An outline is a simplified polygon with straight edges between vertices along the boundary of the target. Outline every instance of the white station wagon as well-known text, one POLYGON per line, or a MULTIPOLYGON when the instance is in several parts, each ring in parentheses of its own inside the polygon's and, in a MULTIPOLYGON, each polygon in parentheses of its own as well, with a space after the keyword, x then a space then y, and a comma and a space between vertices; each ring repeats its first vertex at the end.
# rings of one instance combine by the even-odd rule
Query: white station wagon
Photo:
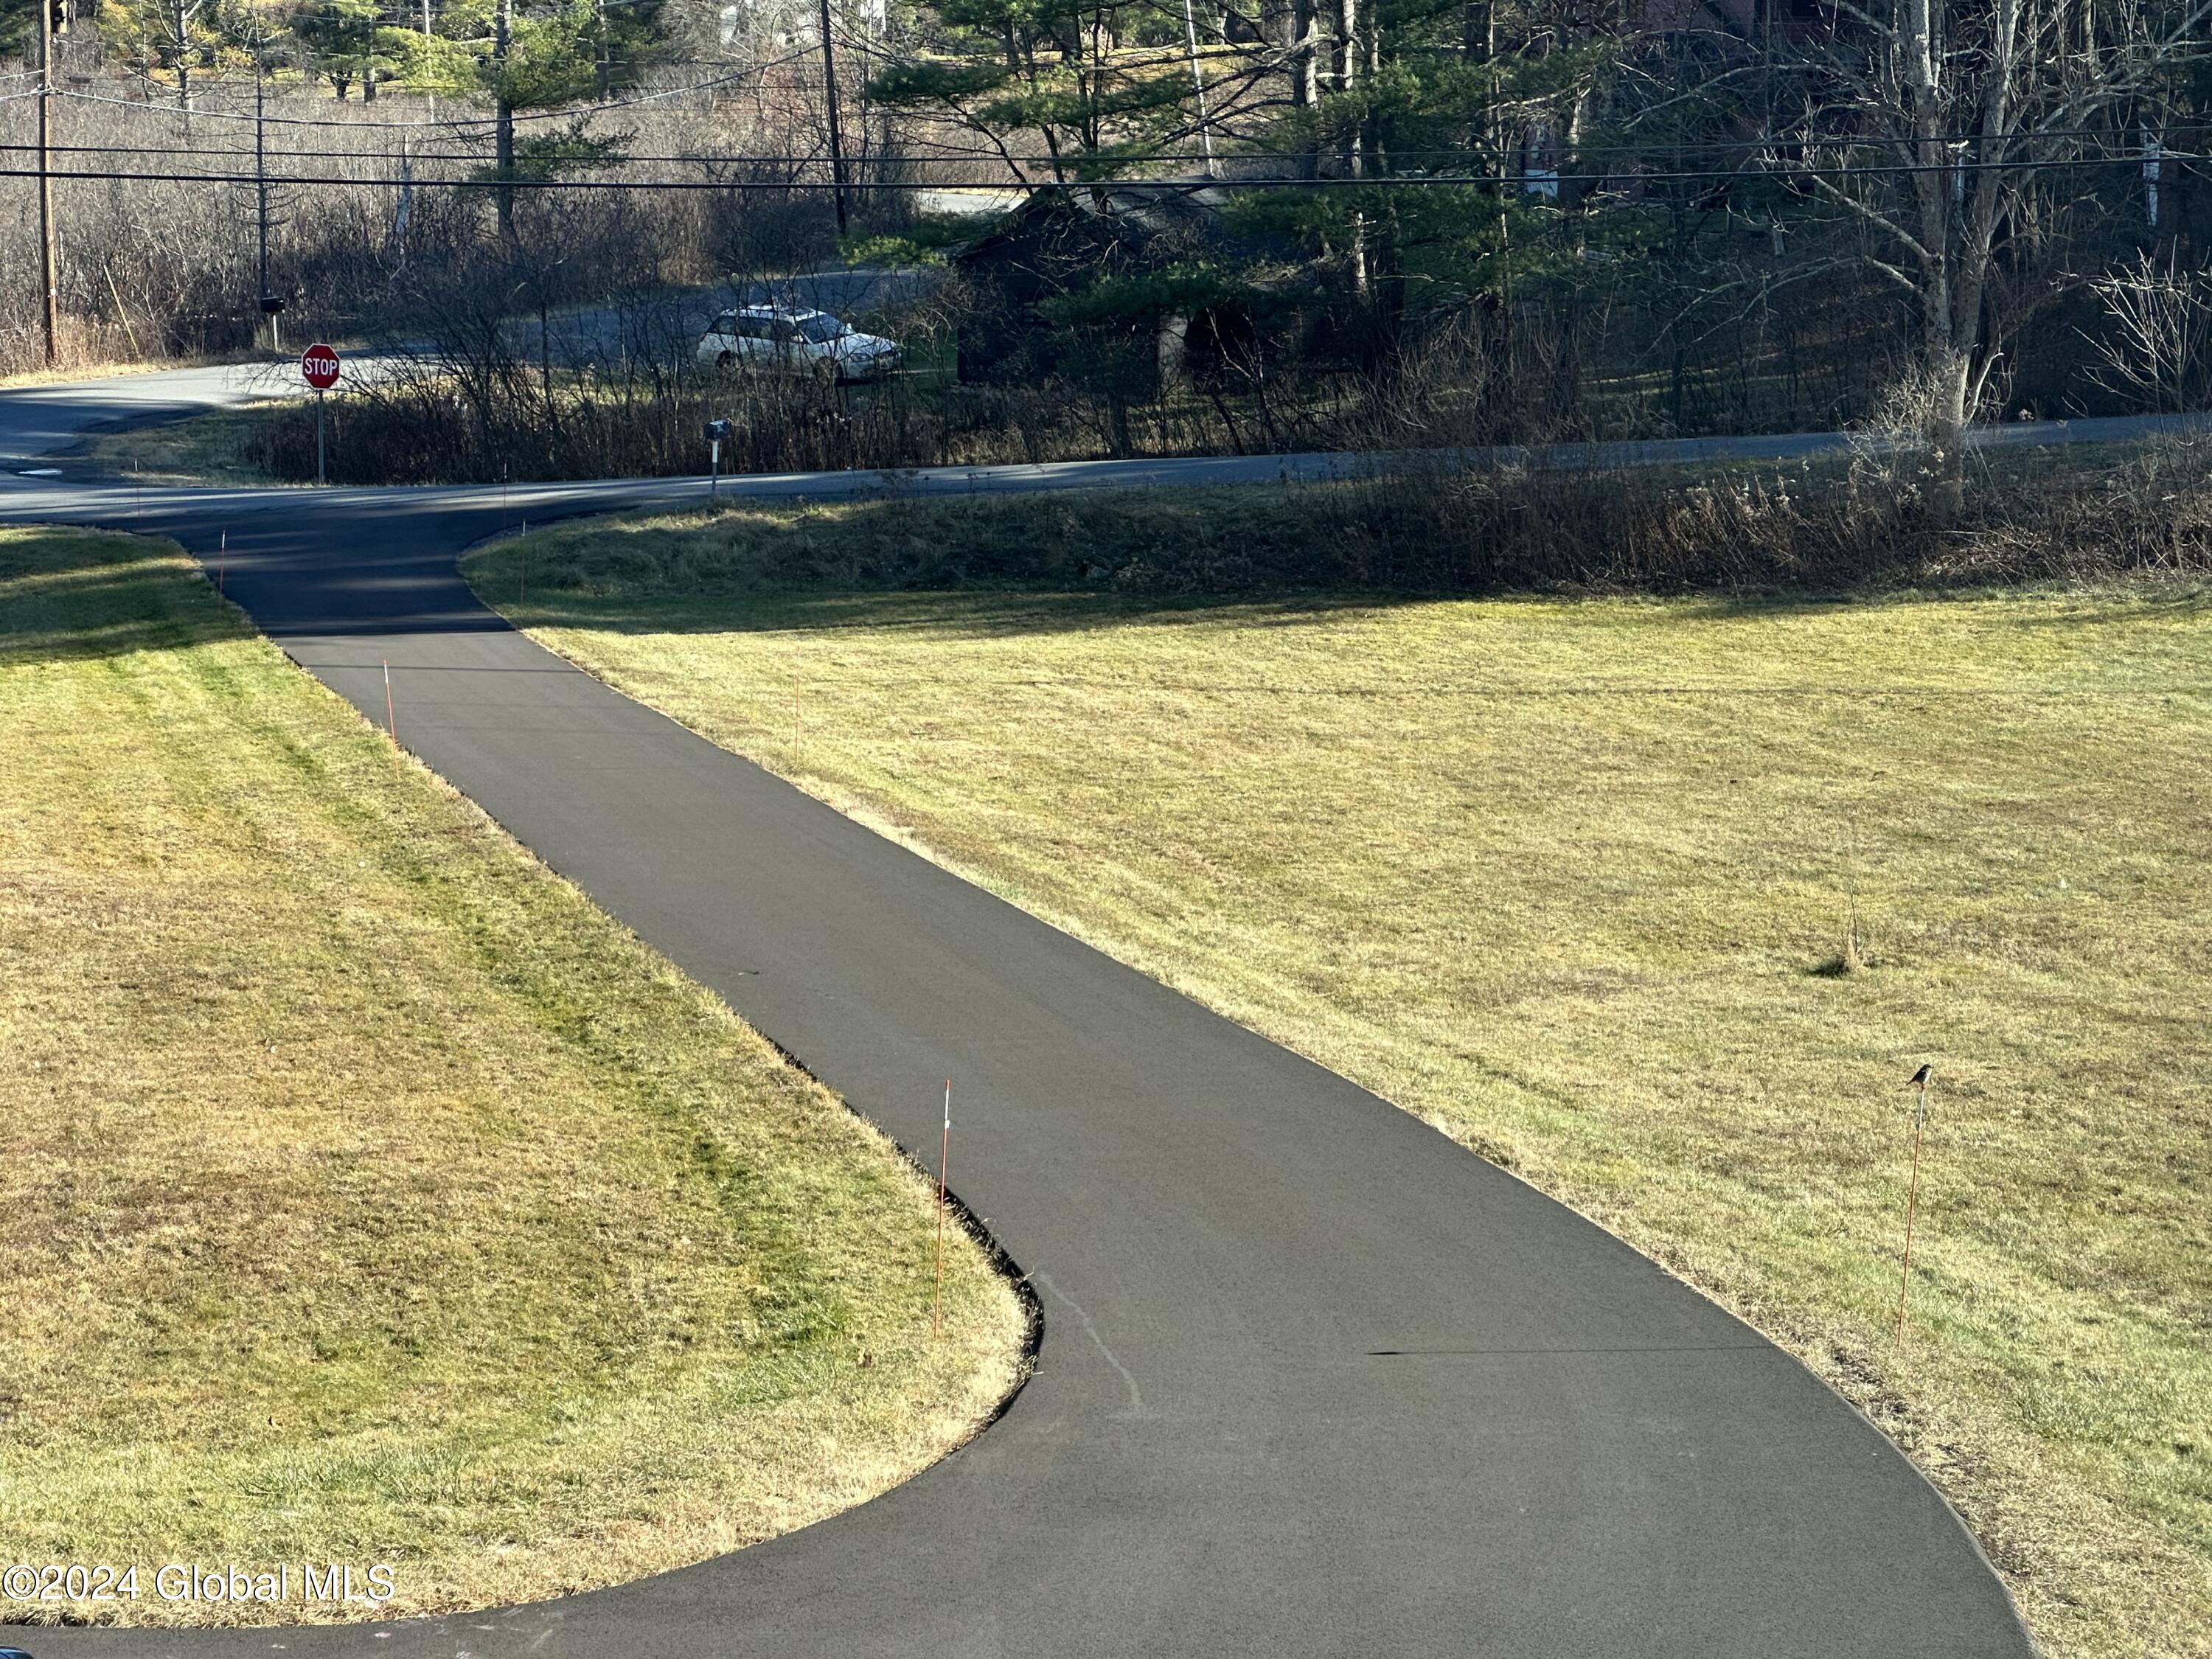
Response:
POLYGON ((701 338, 696 355, 699 360, 728 370, 741 366, 769 372, 809 375, 828 380, 862 380, 880 378, 897 369, 902 356, 896 342, 859 331, 832 315, 814 310, 757 305, 725 312, 716 318, 701 338))

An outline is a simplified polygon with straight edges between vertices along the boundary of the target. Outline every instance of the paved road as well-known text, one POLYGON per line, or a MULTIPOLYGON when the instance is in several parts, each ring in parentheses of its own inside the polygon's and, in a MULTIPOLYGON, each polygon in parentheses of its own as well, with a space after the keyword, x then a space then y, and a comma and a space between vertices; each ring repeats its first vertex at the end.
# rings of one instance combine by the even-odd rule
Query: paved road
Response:
MULTIPOLYGON (((62 453, 98 429, 178 418, 254 399, 301 393, 295 366, 279 363, 167 371, 0 392, 0 466, 11 475, 51 468, 78 474, 62 453)), ((1248 482, 1279 477, 1334 477, 1358 469, 1363 457, 1334 454, 1200 458, 1164 462, 1075 463, 950 470, 899 476, 904 487, 959 491, 1097 487, 1111 483, 1248 482)), ((1708 461, 1802 459, 1840 453, 1870 442, 1863 434, 1826 432, 1566 444, 1474 453, 1492 459, 1564 469, 1680 465, 1708 461)), ((2106 442, 2212 433, 2212 415, 2174 415, 2056 421, 1975 428, 1969 442, 1980 450, 2106 442)), ((756 283, 747 297, 853 310, 904 293, 907 273, 863 270, 798 277, 774 295, 756 283)), ((554 319, 555 356, 570 362, 619 355, 628 319, 604 308, 554 319)), ((850 473, 725 481, 723 486, 822 497, 872 491, 884 487, 876 474, 850 473)), ((695 335, 723 302, 719 293, 696 289, 672 296, 647 327, 695 335)), ((377 354, 349 358, 349 375, 374 375, 380 368, 377 354)), ((594 501, 625 486, 563 486, 559 500, 583 489, 594 501)), ((679 494, 706 481, 665 481, 679 494)))
MULTIPOLYGON (((301 663, 379 720, 387 658, 408 746, 909 1147, 934 1148, 939 1079, 957 1079, 956 1186, 1032 1280, 1047 1321, 1039 1372, 999 1424, 972 1445, 874 1503, 776 1541, 638 1584, 496 1613, 383 1626, 248 1632, 33 1632, 39 1659, 364 1655, 472 1659, 1069 1659, 1493 1656, 1498 1659, 2022 1659, 2033 1650, 2000 1584, 1951 1510, 1882 1437, 1787 1355, 1620 1243, 1379 1099, 1027 917, 567 666, 483 610, 453 573, 458 552, 515 519, 665 498, 681 484, 538 490, 107 492, 13 476, 0 483, 0 520, 70 519, 169 533, 204 556, 228 532, 228 588, 301 663)), ((944 476, 915 487, 1010 489, 1193 476, 1189 463, 1141 468, 944 476)), ((869 481, 814 478, 762 485, 823 495, 869 481)))
MULTIPOLYGON (((257 399, 304 396, 294 357, 281 360, 123 375, 0 392, 0 463, 15 470, 38 465, 96 428, 157 423, 257 399)), ((556 362, 568 367, 618 361, 627 353, 694 342, 717 313, 741 298, 747 303, 778 303, 855 315, 911 300, 927 290, 933 278, 927 270, 860 268, 798 274, 777 281, 676 289, 631 307, 589 307, 555 312, 547 320, 545 343, 556 362)), ((345 369, 349 379, 373 378, 384 371, 388 360, 432 351, 420 342, 380 350, 348 349, 345 369)), ((540 348, 538 322, 526 316, 508 324, 514 351, 533 362, 540 348)))

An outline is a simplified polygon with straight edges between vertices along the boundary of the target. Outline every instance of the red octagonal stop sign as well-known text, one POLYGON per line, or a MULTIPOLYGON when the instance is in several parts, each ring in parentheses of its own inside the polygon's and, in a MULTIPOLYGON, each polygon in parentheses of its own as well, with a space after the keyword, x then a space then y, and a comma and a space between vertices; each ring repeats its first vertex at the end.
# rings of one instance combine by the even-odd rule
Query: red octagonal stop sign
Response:
POLYGON ((311 386, 318 390, 326 390, 337 383, 340 374, 341 361, 337 350, 326 343, 316 343, 307 349, 301 357, 301 368, 303 377, 311 386))

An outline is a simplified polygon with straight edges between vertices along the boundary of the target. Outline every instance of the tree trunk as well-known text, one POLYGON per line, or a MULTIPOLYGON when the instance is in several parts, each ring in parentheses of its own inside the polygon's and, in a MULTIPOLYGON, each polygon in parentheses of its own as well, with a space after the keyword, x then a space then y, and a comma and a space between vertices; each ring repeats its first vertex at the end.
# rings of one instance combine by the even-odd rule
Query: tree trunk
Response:
POLYGON ((185 0, 174 0, 171 11, 171 22, 175 45, 179 108, 188 115, 192 110, 189 57, 191 14, 185 0))
MULTIPOLYGON (((1363 49, 1360 0, 1334 0, 1334 33, 1330 79, 1332 92, 1347 99, 1357 92, 1360 82, 1363 49)), ((1352 120, 1347 110, 1339 115, 1336 167, 1339 177, 1361 177, 1364 172, 1361 131, 1364 123, 1352 120)), ((1352 275, 1355 291, 1364 298, 1370 293, 1371 274, 1366 215, 1355 210, 1352 218, 1352 275)))
POLYGON ((1953 351, 1930 362, 1926 435, 1929 448, 1929 466, 1931 508, 1944 523, 1958 517, 1964 506, 1963 447, 1968 414, 1968 392, 1972 363, 1966 353, 1953 351))
POLYGON ((1945 139, 1932 0, 1905 0, 1899 45, 1906 101, 1907 150, 1915 169, 1911 184, 1917 211, 1923 339, 1922 436, 1927 447, 1932 503, 1940 517, 1954 514, 1964 496, 1960 449, 1965 422, 1964 405, 1968 363, 1955 338, 1951 254, 1954 226, 1951 159, 1945 139))
MULTIPOLYGON (((1316 38, 1317 18, 1313 0, 1294 0, 1290 19, 1292 36, 1290 67, 1290 96, 1293 106, 1310 112, 1320 101, 1321 74, 1316 38)), ((1310 179, 1319 176, 1319 139, 1316 134, 1305 154, 1301 169, 1302 175, 1310 179)))

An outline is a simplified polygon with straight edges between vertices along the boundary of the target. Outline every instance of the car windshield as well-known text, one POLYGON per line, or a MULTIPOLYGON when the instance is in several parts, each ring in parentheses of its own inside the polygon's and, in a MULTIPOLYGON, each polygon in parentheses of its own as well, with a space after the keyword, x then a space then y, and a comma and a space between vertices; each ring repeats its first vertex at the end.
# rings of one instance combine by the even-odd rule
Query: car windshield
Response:
POLYGON ((823 343, 834 340, 850 331, 847 325, 835 318, 825 314, 817 314, 797 319, 794 325, 802 337, 810 343, 823 343))

